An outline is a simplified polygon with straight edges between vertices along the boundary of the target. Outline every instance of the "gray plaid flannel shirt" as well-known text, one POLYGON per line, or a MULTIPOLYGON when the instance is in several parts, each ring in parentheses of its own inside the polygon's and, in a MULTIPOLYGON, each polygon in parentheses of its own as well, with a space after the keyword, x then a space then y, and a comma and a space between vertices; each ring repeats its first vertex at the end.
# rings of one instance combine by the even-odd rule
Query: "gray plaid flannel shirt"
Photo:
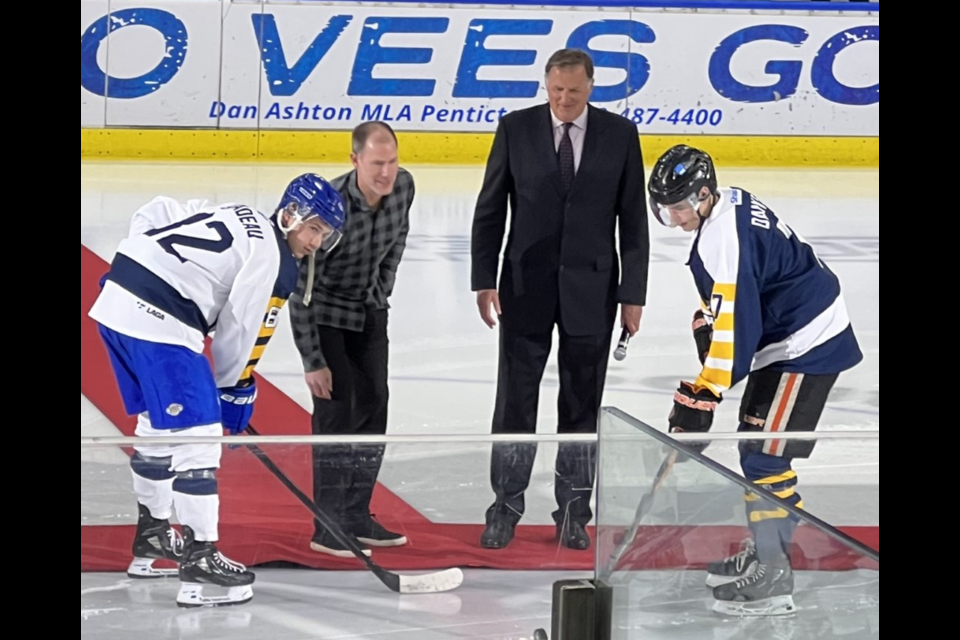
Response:
POLYGON ((327 366, 319 340, 319 325, 353 331, 362 331, 367 311, 390 308, 387 300, 393 291, 396 274, 406 243, 409 226, 409 210, 414 198, 415 189, 412 174, 401 168, 398 173, 393 192, 383 198, 377 211, 370 210, 356 183, 356 170, 338 177, 330 182, 344 197, 347 213, 341 241, 328 255, 318 251, 315 255, 315 272, 311 305, 305 306, 303 301, 309 256, 301 261, 297 289, 291 297, 290 313, 294 338, 306 372, 319 370, 327 366))

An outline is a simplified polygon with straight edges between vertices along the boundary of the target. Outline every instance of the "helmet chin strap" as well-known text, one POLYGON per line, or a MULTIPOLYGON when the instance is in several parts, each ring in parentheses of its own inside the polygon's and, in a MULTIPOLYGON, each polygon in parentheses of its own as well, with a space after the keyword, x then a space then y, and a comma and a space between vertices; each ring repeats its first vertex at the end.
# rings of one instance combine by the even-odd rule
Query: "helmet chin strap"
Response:
MULTIPOLYGON (((277 227, 282 231, 285 240, 291 232, 296 230, 303 222, 302 218, 285 210, 280 210, 277 214, 277 227), (288 227, 284 222, 285 215, 294 221, 288 227)), ((304 306, 309 306, 312 299, 312 293, 315 276, 315 263, 314 258, 316 251, 312 251, 304 258, 308 259, 308 271, 303 300, 304 306)))
POLYGON ((307 277, 304 290, 303 301, 304 306, 310 306, 312 299, 313 286, 315 278, 315 252, 310 252, 306 258, 308 262, 307 267, 307 277))
POLYGON ((696 209, 698 217, 700 218, 701 223, 709 218, 716 203, 716 196, 714 193, 710 193, 707 197, 702 200, 698 201, 696 209), (707 201, 709 203, 708 210, 706 214, 701 213, 700 205, 707 201))

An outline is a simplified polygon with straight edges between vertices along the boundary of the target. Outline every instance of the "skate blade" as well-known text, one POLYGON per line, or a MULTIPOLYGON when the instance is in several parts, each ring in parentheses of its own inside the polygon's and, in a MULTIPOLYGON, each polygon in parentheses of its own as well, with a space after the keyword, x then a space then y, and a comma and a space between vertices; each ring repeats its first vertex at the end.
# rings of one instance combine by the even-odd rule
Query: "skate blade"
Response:
POLYGON ((753 602, 714 601, 713 611, 724 615, 740 617, 779 616, 792 615, 798 611, 791 595, 779 596, 753 602))
POLYGON ((184 608, 213 607, 237 605, 249 602, 253 596, 253 591, 250 585, 230 587, 223 587, 207 584, 183 583, 177 597, 177 605, 184 608))
POLYGON ((177 576, 179 572, 177 568, 159 568, 154 566, 155 559, 149 558, 135 558, 128 567, 127 572, 128 577, 136 579, 153 579, 173 576, 177 576))

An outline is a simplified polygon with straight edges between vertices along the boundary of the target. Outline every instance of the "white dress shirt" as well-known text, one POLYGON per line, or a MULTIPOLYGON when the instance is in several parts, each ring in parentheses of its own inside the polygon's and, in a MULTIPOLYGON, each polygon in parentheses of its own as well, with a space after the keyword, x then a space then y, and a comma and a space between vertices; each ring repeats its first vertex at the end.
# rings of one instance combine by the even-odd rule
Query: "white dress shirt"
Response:
MULTIPOLYGON (((587 122, 588 109, 585 105, 584 111, 573 122, 569 132, 574 153, 574 167, 575 173, 579 168, 587 122)), ((555 151, 559 152, 559 146, 563 136, 564 129, 563 122, 558 119, 551 109, 551 115, 554 133, 555 151)))

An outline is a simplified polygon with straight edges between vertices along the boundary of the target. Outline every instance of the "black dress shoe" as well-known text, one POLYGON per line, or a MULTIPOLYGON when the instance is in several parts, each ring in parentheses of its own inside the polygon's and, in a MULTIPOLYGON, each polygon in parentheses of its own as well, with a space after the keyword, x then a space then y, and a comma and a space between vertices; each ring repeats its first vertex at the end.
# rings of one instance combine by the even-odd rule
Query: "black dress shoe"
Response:
POLYGON ((481 547, 489 549, 500 549, 507 546, 514 536, 514 526, 504 520, 496 519, 488 524, 481 536, 480 541, 481 547))
POLYGON ((577 550, 586 550, 590 548, 591 541, 583 525, 578 522, 572 521, 568 521, 564 527, 561 523, 557 525, 557 539, 566 547, 577 550))

